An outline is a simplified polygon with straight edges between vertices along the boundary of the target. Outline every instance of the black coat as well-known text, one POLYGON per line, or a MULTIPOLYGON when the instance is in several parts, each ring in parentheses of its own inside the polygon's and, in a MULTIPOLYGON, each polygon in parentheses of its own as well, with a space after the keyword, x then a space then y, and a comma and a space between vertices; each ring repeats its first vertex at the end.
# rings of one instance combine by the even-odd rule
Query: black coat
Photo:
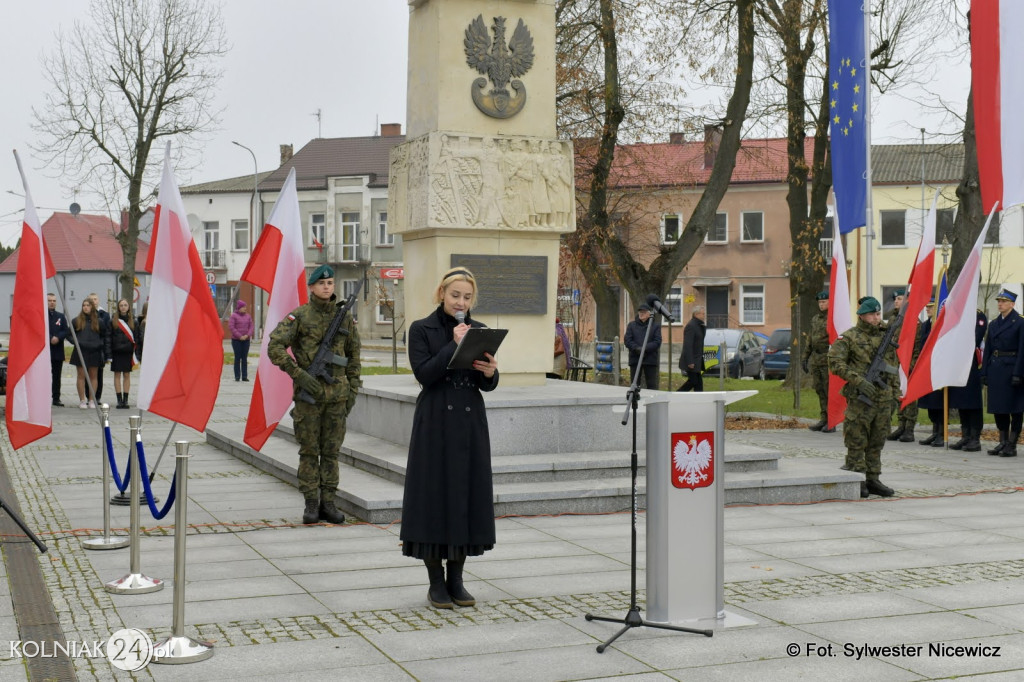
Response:
MULTIPOLYGON (((85 367, 101 367, 105 360, 111 356, 110 337, 104 334, 102 321, 99 322, 99 332, 93 329, 91 322, 87 320, 82 329, 75 328, 78 342, 85 360, 85 367)), ((77 351, 73 350, 69 363, 80 367, 80 363, 77 351)))
POLYGON ((988 325, 987 315, 978 309, 975 330, 975 347, 974 352, 975 360, 971 362, 969 378, 967 384, 962 387, 949 387, 949 407, 957 409, 974 409, 979 410, 983 409, 982 386, 978 359, 981 355, 980 350, 988 325))
POLYGON ((696 317, 692 317, 690 321, 684 327, 683 350, 679 360, 679 368, 684 372, 688 370, 688 365, 693 364, 695 370, 703 372, 705 368, 703 350, 706 333, 706 326, 705 322, 696 317))
POLYGON ((989 323, 985 345, 981 375, 987 379, 988 393, 988 412, 994 414, 1010 414, 1024 412, 1024 387, 1012 387, 1012 377, 1024 377, 1024 320, 1014 309, 1006 317, 998 316, 989 323))
POLYGON ((660 365, 660 347, 662 342, 660 324, 656 323, 652 314, 645 323, 640 321, 638 317, 628 324, 624 337, 624 344, 629 351, 628 362, 631 367, 635 366, 639 361, 641 348, 643 344, 648 324, 653 326, 648 337, 643 359, 643 366, 660 365))
MULTIPOLYGON (((118 321, 112 321, 111 351, 115 354, 126 355, 134 352, 135 348, 135 343, 120 329, 119 322, 120 319, 124 319, 127 324, 127 318, 119 318, 118 321)), ((128 325, 130 329, 133 325, 128 325)), ((134 328, 132 334, 134 338, 134 328)))
MULTIPOLYGON (((448 370, 447 366, 456 348, 452 332, 457 323, 440 308, 410 326, 408 340, 408 352, 414 375, 422 387, 416 403, 406 473, 401 532, 404 555, 420 558, 455 558, 481 554, 495 545, 495 532, 490 446, 486 411, 481 391, 491 391, 498 385, 498 372, 490 380, 477 370, 448 370)), ((484 326, 466 316, 466 324, 484 326)))
POLYGON ((61 312, 54 310, 48 310, 49 333, 48 344, 54 336, 60 341, 55 344, 50 344, 50 348, 51 360, 63 362, 65 358, 64 351, 64 344, 70 333, 68 327, 68 322, 66 316, 61 312))

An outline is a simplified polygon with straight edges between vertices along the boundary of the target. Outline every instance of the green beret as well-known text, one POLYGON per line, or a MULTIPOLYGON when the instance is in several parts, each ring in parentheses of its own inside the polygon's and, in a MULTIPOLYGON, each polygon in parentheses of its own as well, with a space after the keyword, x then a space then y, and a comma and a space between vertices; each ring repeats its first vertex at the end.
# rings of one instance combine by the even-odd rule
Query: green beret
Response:
POLYGON ((900 296, 905 296, 906 292, 905 288, 900 288, 894 290, 891 295, 893 300, 900 296))
POLYGON ((321 279, 334 279, 334 271, 329 265, 320 265, 310 274, 307 280, 307 285, 311 286, 321 279))
POLYGON ((860 305, 856 311, 858 315, 880 312, 881 310, 881 306, 878 300, 871 296, 867 296, 860 299, 860 305))
POLYGON ((816 295, 816 300, 828 300, 829 298, 829 292, 827 289, 820 292, 816 295))

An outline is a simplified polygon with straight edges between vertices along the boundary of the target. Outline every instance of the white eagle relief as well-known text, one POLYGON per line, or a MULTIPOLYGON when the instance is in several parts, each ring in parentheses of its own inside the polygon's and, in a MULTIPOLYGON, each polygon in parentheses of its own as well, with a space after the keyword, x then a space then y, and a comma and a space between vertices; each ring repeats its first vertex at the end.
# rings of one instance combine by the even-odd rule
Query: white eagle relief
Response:
POLYGON ((684 441, 679 441, 673 451, 673 457, 676 468, 682 472, 681 482, 693 486, 707 480, 708 476, 705 471, 711 463, 712 455, 712 448, 707 439, 697 442, 696 436, 691 435, 689 445, 684 441))

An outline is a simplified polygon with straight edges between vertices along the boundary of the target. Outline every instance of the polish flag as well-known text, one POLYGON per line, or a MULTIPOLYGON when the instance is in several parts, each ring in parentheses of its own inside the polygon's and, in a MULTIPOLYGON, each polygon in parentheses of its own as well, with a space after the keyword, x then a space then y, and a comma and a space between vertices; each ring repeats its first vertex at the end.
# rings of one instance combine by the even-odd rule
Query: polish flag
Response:
MULTIPOLYGON (((851 327, 852 315, 849 296, 849 287, 846 274, 846 263, 841 236, 835 232, 833 239, 833 252, 831 268, 829 293, 830 295, 827 328, 830 345, 836 341, 840 334, 851 327)), ((828 405, 828 428, 833 428, 844 420, 847 402, 840 392, 846 381, 836 375, 829 373, 828 405)))
POLYGON ((223 330, 188 223, 185 210, 170 166, 170 145, 168 141, 146 268, 152 274, 144 360, 140 373, 138 407, 203 432, 214 407, 223 370, 223 330))
POLYGON ((10 441, 16 450, 52 432, 51 394, 51 375, 46 279, 55 276, 55 270, 44 242, 40 224, 18 156, 15 151, 15 159, 22 178, 26 202, 14 286, 8 359, 7 396, 5 419, 10 441))
MULTIPOLYGON (((308 302, 300 212, 296 189, 295 171, 292 167, 241 278, 267 291, 269 296, 265 330, 273 330, 283 318, 296 308, 308 302)), ((288 375, 270 361, 267 353, 270 336, 269 331, 264 331, 252 398, 244 434, 244 442, 254 449, 261 449, 292 403, 293 381, 288 375)))
POLYGON ((903 377, 909 376, 911 370, 910 365, 912 361, 919 317, 931 299, 935 273, 934 267, 935 255, 936 209, 939 192, 934 195, 932 208, 925 218, 916 260, 908 280, 908 289, 905 302, 906 310, 899 333, 897 354, 903 377))
POLYGON ((1024 202, 1024 127, 1019 125, 1020 112, 1024 105, 1024 71, 1021 67, 1024 56, 1021 38, 1024 33, 1024 3, 1019 0, 971 0, 971 23, 972 87, 980 181, 983 205, 991 206, 998 202, 1005 208, 1024 202))
POLYGON ((976 362, 975 343, 976 308, 980 278, 981 258, 987 232, 997 205, 995 205, 947 298, 934 321, 931 331, 908 381, 908 388, 901 404, 906 405, 924 395, 947 386, 963 386, 967 383, 972 362, 976 362))

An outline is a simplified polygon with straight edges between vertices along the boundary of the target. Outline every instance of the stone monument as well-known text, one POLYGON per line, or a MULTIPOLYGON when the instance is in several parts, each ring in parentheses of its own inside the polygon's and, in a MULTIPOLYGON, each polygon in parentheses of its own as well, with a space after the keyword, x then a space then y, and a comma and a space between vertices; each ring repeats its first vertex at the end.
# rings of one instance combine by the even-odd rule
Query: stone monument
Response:
POLYGON ((555 0, 410 0, 407 141, 391 152, 389 187, 389 228, 403 237, 407 321, 418 320, 434 308, 430 295, 443 272, 457 264, 470 268, 477 278, 481 294, 472 315, 489 326, 511 330, 498 356, 503 386, 541 385, 552 364, 560 234, 575 230, 573 145, 555 138, 555 0))

